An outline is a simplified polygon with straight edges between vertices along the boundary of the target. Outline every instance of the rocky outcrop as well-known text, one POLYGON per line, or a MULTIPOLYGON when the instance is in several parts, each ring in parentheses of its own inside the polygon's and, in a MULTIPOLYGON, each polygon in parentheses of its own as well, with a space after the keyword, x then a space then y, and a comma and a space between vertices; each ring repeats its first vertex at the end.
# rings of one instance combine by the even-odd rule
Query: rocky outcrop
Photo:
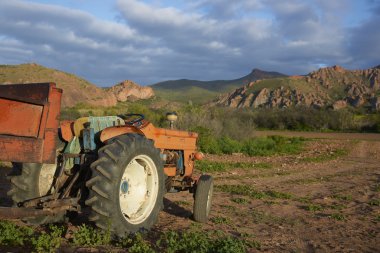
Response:
POLYGON ((128 100, 132 100, 133 101, 141 99, 148 99, 154 96, 153 88, 149 87, 143 86, 138 85, 132 81, 128 80, 126 80, 110 88, 107 88, 106 91, 110 94, 114 96, 115 96, 116 100, 120 102, 124 102, 128 100))
POLYGON ((317 96, 313 94, 302 94, 298 89, 293 89, 285 88, 281 86, 281 87, 272 90, 265 88, 255 92, 250 92, 250 90, 245 87, 239 89, 232 93, 228 94, 223 97, 220 97, 218 104, 231 107, 240 108, 245 108, 249 107, 256 108, 264 107, 269 108, 284 108, 294 106, 310 106, 319 108, 325 105, 325 103, 322 99, 317 96))
POLYGON ((231 93, 221 96, 216 102, 216 104, 232 107, 241 108, 258 108, 262 107, 271 108, 282 108, 296 106, 304 106, 318 108, 329 107, 338 110, 351 106, 356 108, 361 107, 371 108, 373 110, 379 111, 379 97, 376 96, 380 93, 380 67, 371 68, 366 70, 355 70, 351 71, 337 65, 332 67, 322 68, 305 76, 290 76, 286 78, 280 78, 269 80, 258 80, 238 89, 231 93))

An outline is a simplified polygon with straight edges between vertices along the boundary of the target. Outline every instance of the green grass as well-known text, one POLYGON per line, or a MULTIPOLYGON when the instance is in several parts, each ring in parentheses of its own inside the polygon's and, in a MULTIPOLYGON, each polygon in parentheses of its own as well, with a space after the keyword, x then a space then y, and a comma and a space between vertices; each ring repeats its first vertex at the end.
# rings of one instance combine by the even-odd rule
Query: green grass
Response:
POLYGON ((196 168, 201 171, 204 172, 224 172, 230 170, 239 168, 242 169, 269 169, 273 167, 273 165, 269 163, 260 163, 238 162, 218 162, 206 160, 199 160, 201 161, 196 161, 196 168))
POLYGON ((249 200, 248 200, 244 198, 231 198, 231 202, 232 201, 238 204, 244 204, 242 205, 250 203, 249 200))
MULTIPOLYGON (((186 253, 199 252, 203 253, 224 252, 233 252, 244 253, 250 251, 251 248, 260 249, 261 245, 259 241, 253 240, 253 236, 248 236, 241 234, 239 236, 217 231, 211 231, 203 230, 201 225, 195 224, 185 231, 176 231, 158 232, 152 231, 145 233, 137 233, 124 236, 120 236, 111 238, 109 231, 104 231, 85 225, 80 226, 72 235, 72 239, 66 242, 70 245, 84 247, 88 247, 92 250, 97 249, 101 246, 107 246, 107 252, 114 252, 116 246, 119 252, 120 248, 125 249, 132 253, 177 252, 186 253)), ((50 253, 59 251, 61 244, 65 239, 64 237, 67 232, 67 228, 51 225, 38 231, 28 227, 21 227, 7 221, 0 221, 0 246, 17 247, 17 252, 21 247, 25 252, 50 253)), ((216 224, 225 224, 229 225, 233 222, 227 217, 217 216, 211 220, 216 224)))
POLYGON ((329 217, 338 221, 343 221, 347 220, 346 216, 344 214, 340 213, 334 213, 329 216, 329 217))
POLYGON ((304 208, 308 211, 316 212, 318 211, 322 211, 323 209, 323 207, 321 205, 317 204, 310 204, 308 205, 304 208))
POLYGON ((370 200, 368 204, 372 206, 380 206, 380 199, 374 199, 370 200))
POLYGON ((190 101, 195 104, 202 104, 211 100, 217 97, 219 93, 217 92, 197 87, 191 87, 181 90, 165 89, 161 88, 157 89, 154 89, 156 96, 157 96, 166 100, 176 102, 182 103, 184 102, 186 103, 190 101))
POLYGON ((353 199, 352 195, 342 195, 336 194, 332 196, 332 198, 343 201, 351 201, 353 199))
POLYGON ((264 199, 268 198, 279 199, 292 199, 293 197, 291 194, 287 193, 280 192, 272 190, 264 191, 260 191, 254 188, 253 186, 249 185, 216 185, 217 189, 221 190, 221 191, 233 194, 239 195, 248 196, 255 199, 264 199))
POLYGON ((212 217, 210 220, 215 224, 223 224, 230 225, 232 224, 232 220, 230 218, 226 217, 218 216, 214 216, 216 217, 212 217))
POLYGON ((197 231, 191 230, 180 232, 170 231, 163 234, 160 239, 157 243, 159 249, 165 249, 165 252, 175 253, 173 252, 190 253, 196 252, 205 253, 209 253, 218 252, 222 253, 233 252, 240 253, 247 252, 251 248, 261 249, 261 243, 250 238, 238 237, 225 234, 225 233, 220 231, 216 231, 204 232, 196 230, 197 231))

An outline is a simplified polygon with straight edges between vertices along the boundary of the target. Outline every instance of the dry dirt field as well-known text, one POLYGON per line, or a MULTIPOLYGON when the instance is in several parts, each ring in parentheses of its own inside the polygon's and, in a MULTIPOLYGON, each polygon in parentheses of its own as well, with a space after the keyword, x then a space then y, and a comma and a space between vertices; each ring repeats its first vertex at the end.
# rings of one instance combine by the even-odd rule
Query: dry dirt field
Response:
MULTIPOLYGON (((304 152, 297 155, 262 157, 247 157, 239 154, 219 156, 207 155, 206 160, 228 163, 251 163, 252 167, 236 168, 226 171, 209 173, 215 178, 215 188, 211 219, 207 224, 200 225, 203 230, 221 230, 236 236, 245 234, 259 243, 261 247, 251 248, 250 252, 379 252, 380 236, 380 135, 374 135, 370 138, 357 134, 343 138, 338 135, 328 134, 325 139, 313 139, 306 142, 304 152)), ((160 222, 154 227, 155 231, 178 230, 187 230, 194 222, 190 219, 193 201, 191 194, 184 192, 176 194, 166 194, 165 209, 160 215, 160 222)), ((5 177, 10 168, 2 168, 0 172, 0 204, 10 205, 5 193, 8 187, 5 177)))

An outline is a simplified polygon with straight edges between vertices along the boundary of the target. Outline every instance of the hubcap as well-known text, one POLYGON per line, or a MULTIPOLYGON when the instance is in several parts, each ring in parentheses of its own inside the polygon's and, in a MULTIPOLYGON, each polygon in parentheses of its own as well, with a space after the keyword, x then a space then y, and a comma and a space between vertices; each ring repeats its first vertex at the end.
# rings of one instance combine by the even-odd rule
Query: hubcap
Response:
POLYGON ((122 176, 120 184, 119 197, 120 209, 125 218, 129 223, 136 224, 141 223, 147 219, 151 213, 155 205, 159 189, 159 185, 157 169, 153 161, 149 156, 144 155, 140 155, 133 158, 129 164, 126 167, 122 176))

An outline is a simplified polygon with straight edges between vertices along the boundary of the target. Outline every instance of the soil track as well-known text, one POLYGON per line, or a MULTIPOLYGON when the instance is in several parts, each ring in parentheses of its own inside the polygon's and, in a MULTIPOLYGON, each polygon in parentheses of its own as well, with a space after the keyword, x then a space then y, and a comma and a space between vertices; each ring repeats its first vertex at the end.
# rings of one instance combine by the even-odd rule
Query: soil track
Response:
MULTIPOLYGON (((220 173, 212 173, 219 188, 215 195, 211 220, 208 224, 203 225, 204 229, 221 230, 237 234, 247 233, 261 244, 261 251, 266 252, 378 252, 380 241, 380 141, 374 141, 345 140, 318 140, 310 141, 307 145, 306 151, 299 155, 289 156, 261 157, 227 156, 208 156, 207 159, 218 161, 241 162, 250 162, 260 164, 270 164, 272 168, 262 169, 241 169, 237 168, 231 171, 220 173), (258 191, 279 193, 273 197, 259 197, 233 194, 223 191, 224 185, 242 185, 251 186, 258 191), (342 150, 348 150, 347 154, 343 155, 342 150), (239 198, 244 200, 236 202, 239 198)), ((171 228, 186 229, 192 221, 187 218, 190 214, 180 213, 176 216, 166 213, 162 213, 161 221, 158 226, 161 230, 171 228)), ((191 210, 192 200, 188 193, 167 195, 172 202, 178 203, 186 210, 191 210)))
MULTIPOLYGON (((247 157, 240 155, 207 155, 206 159, 221 162, 236 162, 253 163, 252 167, 243 169, 238 167, 228 171, 211 173, 215 179, 214 200, 210 222, 201 225, 203 230, 221 230, 238 237, 245 235, 261 244, 260 250, 252 248, 253 252, 377 252, 380 241, 380 143, 379 137, 366 139, 368 135, 355 135, 355 139, 339 138, 340 134, 334 134, 335 138, 307 141, 305 151, 297 155, 265 157, 247 157), (228 192, 228 185, 243 186, 256 190, 243 192, 239 195, 228 192), (254 192, 266 192, 262 197, 254 192)), ((154 229, 158 231, 175 230, 187 230, 194 223, 191 219, 193 197, 187 191, 175 194, 167 194, 165 200, 165 209, 160 214, 160 220, 154 229)), ((0 204, 11 205, 6 195, 8 184, 4 178, 10 169, 3 166, 0 172, 0 204)), ((307 137, 315 136, 307 132, 307 137)))

